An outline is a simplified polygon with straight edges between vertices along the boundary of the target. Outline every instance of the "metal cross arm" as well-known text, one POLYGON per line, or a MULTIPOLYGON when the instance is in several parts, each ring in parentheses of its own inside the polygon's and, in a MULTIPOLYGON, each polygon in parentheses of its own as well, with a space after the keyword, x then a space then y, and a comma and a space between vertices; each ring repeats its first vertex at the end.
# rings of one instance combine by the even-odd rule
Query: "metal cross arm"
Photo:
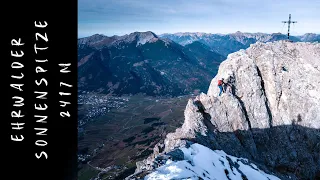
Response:
POLYGON ((291 21, 291 14, 289 14, 289 21, 282 21, 282 23, 288 23, 288 38, 289 40, 290 30, 290 25, 292 22, 293 24, 298 22, 296 21, 291 21))

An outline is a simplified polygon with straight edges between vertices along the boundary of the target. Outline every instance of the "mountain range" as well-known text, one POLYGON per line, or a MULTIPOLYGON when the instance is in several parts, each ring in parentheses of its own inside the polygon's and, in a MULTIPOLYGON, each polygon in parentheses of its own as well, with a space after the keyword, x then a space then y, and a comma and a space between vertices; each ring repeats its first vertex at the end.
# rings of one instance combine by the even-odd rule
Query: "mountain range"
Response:
POLYGON ((78 79, 80 91, 94 91, 108 93, 117 95, 142 93, 153 96, 162 95, 168 95, 173 96, 191 93, 195 91, 203 90, 207 87, 210 80, 217 71, 218 64, 226 58, 217 53, 210 48, 203 44, 196 42, 183 46, 168 39, 159 38, 157 35, 149 31, 150 32, 137 32, 122 36, 115 36, 109 37, 97 34, 86 38, 82 38, 78 40, 78 79))
MULTIPOLYGON (((245 49, 257 42, 271 42, 286 39, 286 35, 278 33, 269 34, 261 33, 246 33, 238 32, 230 34, 190 33, 181 33, 157 35, 150 31, 145 32, 136 32, 122 36, 108 36, 97 34, 87 37, 78 39, 78 76, 79 92, 101 92, 114 95, 133 94, 140 93, 153 96, 175 96, 203 91, 208 87, 210 80, 217 72, 220 63, 227 58, 228 54, 232 53, 241 49, 245 49)), ((302 36, 292 36, 290 39, 295 42, 300 41, 316 42, 320 40, 320 35, 309 33, 302 36)))
MULTIPOLYGON (((270 34, 264 33, 246 33, 238 31, 237 32, 228 34, 221 34, 201 33, 197 32, 193 33, 186 32, 184 33, 164 34, 158 35, 161 37, 170 39, 182 45, 186 45, 198 41, 206 45, 215 50, 219 53, 225 56, 229 54, 237 51, 241 49, 246 49, 252 44, 259 42, 272 42, 280 40, 285 40, 288 36, 280 33, 274 33, 270 34)), ((320 34, 307 33, 301 36, 290 36, 290 40, 294 42, 320 42, 320 34)))

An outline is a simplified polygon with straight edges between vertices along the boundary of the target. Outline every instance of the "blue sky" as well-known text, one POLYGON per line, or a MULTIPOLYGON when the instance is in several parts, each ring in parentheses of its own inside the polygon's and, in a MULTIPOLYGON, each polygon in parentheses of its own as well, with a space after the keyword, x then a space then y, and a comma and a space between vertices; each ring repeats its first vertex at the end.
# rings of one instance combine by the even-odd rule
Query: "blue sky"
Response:
POLYGON ((108 36, 117 35, 122 35, 137 31, 151 31, 157 34, 167 33, 184 32, 228 33, 232 33, 237 31, 246 32, 259 32, 270 33, 277 32, 286 33, 287 29, 287 25, 282 24, 281 21, 287 21, 290 13, 293 21, 298 21, 296 25, 291 25, 291 35, 299 35, 310 32, 313 33, 320 33, 320 0, 228 0, 78 0, 78 37, 84 37, 96 34, 103 34, 108 36))

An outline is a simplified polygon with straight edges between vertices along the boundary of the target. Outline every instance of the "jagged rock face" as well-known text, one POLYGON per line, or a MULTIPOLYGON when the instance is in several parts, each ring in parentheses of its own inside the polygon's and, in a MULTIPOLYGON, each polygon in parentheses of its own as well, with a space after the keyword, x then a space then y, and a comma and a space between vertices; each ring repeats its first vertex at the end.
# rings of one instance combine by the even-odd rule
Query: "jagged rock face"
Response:
MULTIPOLYGON (((229 55, 227 60, 221 63, 217 76, 213 78, 207 93, 203 93, 195 99, 190 99, 185 110, 185 121, 182 127, 177 129, 175 133, 168 134, 162 146, 164 145, 163 151, 156 153, 154 157, 167 153, 177 148, 185 147, 189 142, 196 142, 214 150, 219 149, 233 156, 247 158, 255 162, 258 167, 266 172, 273 172, 281 179, 315 179, 320 177, 320 78, 320 43, 293 43, 284 41, 269 43, 256 43, 249 48, 229 55), (222 77, 232 85, 220 97, 217 82, 222 77)), ((138 167, 137 172, 144 170, 138 167)), ((153 162, 151 157, 148 162, 153 162)))
POLYGON ((235 53, 229 55, 228 60, 224 61, 220 66, 218 74, 211 82, 207 95, 214 97, 218 96, 217 80, 220 78, 227 78, 231 76, 234 80, 235 92, 235 97, 239 97, 240 101, 242 101, 247 112, 248 119, 252 128, 269 128, 273 126, 284 125, 291 125, 293 121, 301 126, 320 129, 320 79, 318 78, 320 74, 320 48, 319 44, 303 43, 293 43, 282 41, 264 44, 260 43, 256 44, 245 50, 235 53))
MULTIPOLYGON (((284 41, 270 43, 258 43, 245 50, 230 54, 227 60, 220 65, 218 74, 211 82, 207 95, 202 95, 207 99, 217 99, 224 102, 225 106, 221 108, 230 113, 227 117, 216 112, 219 107, 215 104, 202 100, 203 104, 206 110, 211 116, 211 121, 220 132, 236 132, 237 139, 232 139, 232 143, 237 151, 236 153, 228 148, 228 144, 223 143, 219 143, 221 148, 232 155, 239 155, 253 159, 266 165, 268 168, 283 174, 290 174, 292 178, 314 178, 320 170, 320 94, 320 48, 319 44, 303 43, 292 43, 284 41), (219 91, 217 84, 217 80, 221 78, 231 78, 233 87, 232 91, 217 98, 219 91), (241 107, 241 110, 235 110, 237 114, 228 109, 233 106, 237 100, 241 107), (235 123, 248 125, 243 128, 238 128, 242 126, 234 126, 235 123), (247 129, 245 137, 242 134, 239 139, 238 131, 242 133, 247 129), (243 147, 245 151, 238 151, 243 147), (243 152, 249 152, 249 156, 243 152), (227 95, 229 99, 225 99, 227 95), (245 116, 238 115, 239 113, 245 116)), ((215 139, 220 139, 218 135, 215 139)))

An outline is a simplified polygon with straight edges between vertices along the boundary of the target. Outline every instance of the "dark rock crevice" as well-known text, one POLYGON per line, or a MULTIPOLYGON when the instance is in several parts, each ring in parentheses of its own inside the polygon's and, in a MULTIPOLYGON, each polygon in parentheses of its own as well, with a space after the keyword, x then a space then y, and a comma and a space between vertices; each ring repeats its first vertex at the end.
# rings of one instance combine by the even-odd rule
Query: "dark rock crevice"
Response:
POLYGON ((234 85, 236 82, 236 77, 234 73, 233 74, 231 80, 231 89, 233 96, 237 99, 244 114, 244 115, 249 127, 250 132, 252 128, 250 120, 248 114, 246 107, 244 103, 241 98, 243 97, 239 97, 236 93, 236 86, 234 85))
POLYGON ((256 68, 259 78, 260 76, 261 82, 261 88, 262 88, 261 90, 266 99, 265 104, 266 109, 269 117, 269 126, 272 127, 273 127, 272 113, 270 108, 269 105, 269 101, 265 92, 265 84, 263 78, 261 74, 261 72, 258 66, 256 66, 256 68))
POLYGON ((279 107, 281 96, 282 98, 282 90, 281 88, 279 96, 277 100, 277 107, 279 107))
POLYGON ((250 130, 251 132, 252 127, 251 126, 251 122, 250 122, 248 114, 244 103, 241 99, 241 98, 236 95, 234 97, 237 99, 240 104, 241 108, 242 109, 247 122, 250 130))

